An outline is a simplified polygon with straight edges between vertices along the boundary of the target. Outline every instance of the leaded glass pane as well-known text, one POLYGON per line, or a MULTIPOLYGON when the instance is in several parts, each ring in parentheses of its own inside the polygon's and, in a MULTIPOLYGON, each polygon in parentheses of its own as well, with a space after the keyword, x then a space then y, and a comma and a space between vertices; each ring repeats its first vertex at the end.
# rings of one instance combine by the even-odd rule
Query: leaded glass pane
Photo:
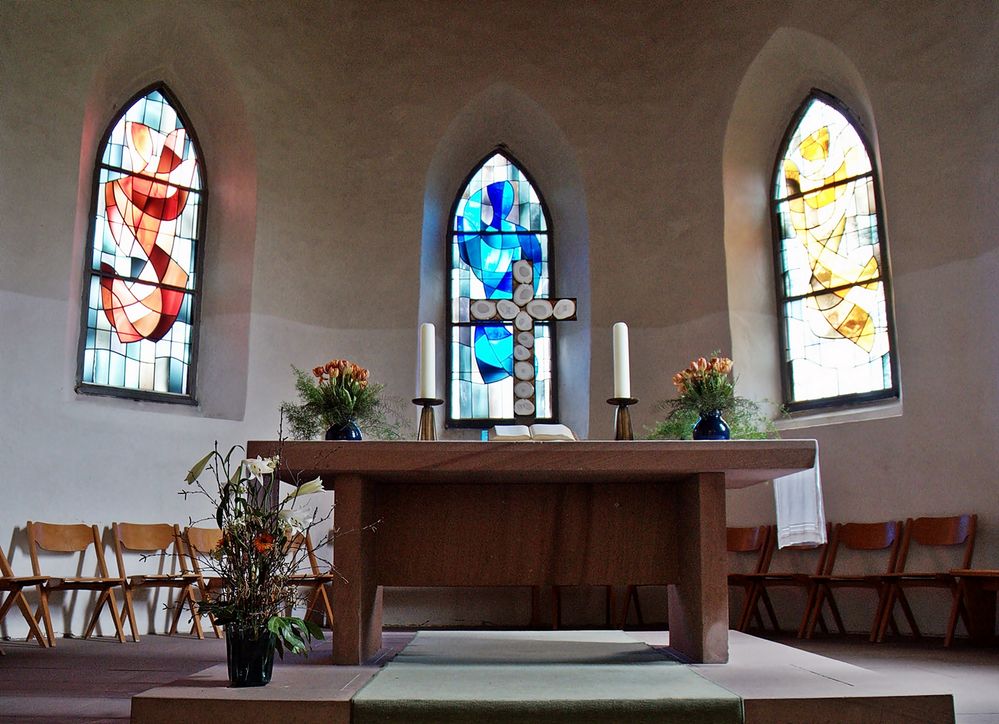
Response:
MULTIPOLYGON (((513 355, 515 331, 511 325, 452 325, 451 332, 451 358, 450 410, 452 419, 513 419, 514 359, 513 355)), ((551 418, 553 413, 551 388, 552 378, 552 356, 551 331, 549 325, 539 324, 534 329, 537 418, 551 418)))
MULTIPOLYGON (((534 294, 537 299, 551 296, 548 252, 550 228, 540 196, 523 171, 505 155, 497 153, 487 159, 473 174, 456 202, 450 235, 449 315, 451 323, 451 376, 450 417, 454 420, 498 420, 514 418, 514 384, 524 379, 516 377, 514 353, 516 331, 511 324, 499 322, 477 322, 470 315, 471 302, 478 300, 510 300, 513 296, 513 264, 520 260, 532 261, 534 294)), ((534 326, 534 360, 535 418, 546 419, 553 415, 552 357, 551 330, 544 323, 534 326)))
POLYGON ((778 240, 777 254, 784 321, 786 367, 789 377, 789 404, 866 394, 893 388, 890 339, 890 322, 886 304, 882 248, 873 168, 864 143, 854 125, 841 111, 818 97, 812 97, 791 134, 775 180, 774 219, 778 240))
POLYGON ((84 383, 144 392, 190 395, 194 304, 197 285, 195 265, 201 233, 202 174, 196 147, 177 112, 161 90, 153 90, 132 103, 116 121, 102 150, 95 192, 95 214, 91 247, 87 324, 83 348, 81 378, 84 383))

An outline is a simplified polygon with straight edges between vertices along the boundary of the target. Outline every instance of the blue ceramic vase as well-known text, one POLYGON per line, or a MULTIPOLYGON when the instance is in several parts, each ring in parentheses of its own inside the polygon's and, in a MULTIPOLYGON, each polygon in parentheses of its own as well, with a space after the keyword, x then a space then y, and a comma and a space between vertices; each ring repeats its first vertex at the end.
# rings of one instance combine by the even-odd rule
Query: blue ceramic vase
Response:
POLYGON ((692 432, 692 438, 695 440, 726 440, 730 439, 731 432, 729 426, 723 418, 720 410, 702 411, 700 418, 694 426, 692 432))
POLYGON ((326 440, 340 441, 360 441, 362 438, 361 432, 355 421, 352 419, 343 424, 331 426, 327 431, 325 437, 326 440))

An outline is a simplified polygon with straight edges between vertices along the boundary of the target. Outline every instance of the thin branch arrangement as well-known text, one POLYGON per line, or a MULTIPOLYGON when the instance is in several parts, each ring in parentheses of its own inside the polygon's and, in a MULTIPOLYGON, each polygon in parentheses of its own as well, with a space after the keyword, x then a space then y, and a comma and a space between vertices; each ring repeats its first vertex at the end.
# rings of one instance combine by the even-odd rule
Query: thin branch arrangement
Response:
POLYGON ((238 628, 259 636, 268 631, 275 635, 278 653, 283 657, 284 647, 295 653, 307 654, 310 640, 323 638, 322 630, 315 624, 283 613, 301 601, 298 590, 292 579, 303 563, 308 551, 301 541, 316 524, 329 519, 331 510, 320 516, 318 508, 308 506, 308 497, 324 489, 319 478, 301 485, 286 496, 279 496, 278 457, 242 459, 243 447, 234 446, 224 455, 215 444, 214 449, 197 462, 186 475, 185 482, 195 489, 182 494, 203 494, 215 507, 215 522, 223 534, 218 546, 200 558, 201 565, 221 581, 221 586, 200 604, 200 611, 212 615, 217 623, 238 628), (207 471, 215 479, 208 488, 199 480, 207 471))

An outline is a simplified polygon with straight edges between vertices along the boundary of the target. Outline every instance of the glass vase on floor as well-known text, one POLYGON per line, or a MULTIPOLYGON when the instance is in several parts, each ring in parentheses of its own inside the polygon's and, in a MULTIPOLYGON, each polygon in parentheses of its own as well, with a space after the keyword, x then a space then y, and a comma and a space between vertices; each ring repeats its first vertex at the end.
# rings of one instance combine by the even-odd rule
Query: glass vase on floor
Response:
POLYGON ((231 687, 242 687, 263 686, 269 683, 272 675, 274 656, 276 644, 275 635, 268 630, 246 629, 225 625, 228 672, 231 687))
POLYGON ((729 426, 723 418, 720 410, 713 410, 709 411, 702 411, 699 418, 692 431, 692 438, 695 440, 726 440, 730 439, 731 432, 729 426))

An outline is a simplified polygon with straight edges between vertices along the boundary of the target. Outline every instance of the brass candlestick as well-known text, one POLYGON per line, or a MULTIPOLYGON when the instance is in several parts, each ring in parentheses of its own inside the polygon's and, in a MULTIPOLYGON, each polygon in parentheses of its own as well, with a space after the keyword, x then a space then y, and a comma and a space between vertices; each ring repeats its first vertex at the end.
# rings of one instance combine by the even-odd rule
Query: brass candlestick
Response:
POLYGON ((437 439, 436 428, 435 415, 433 407, 444 404, 444 400, 436 398, 416 398, 411 401, 415 404, 422 406, 419 425, 418 440, 425 440, 432 441, 437 439))
POLYGON ((635 404, 639 401, 637 398, 625 397, 620 398, 611 398, 607 400, 608 404, 616 405, 615 416, 615 440, 634 440, 632 425, 630 417, 629 406, 635 404))

